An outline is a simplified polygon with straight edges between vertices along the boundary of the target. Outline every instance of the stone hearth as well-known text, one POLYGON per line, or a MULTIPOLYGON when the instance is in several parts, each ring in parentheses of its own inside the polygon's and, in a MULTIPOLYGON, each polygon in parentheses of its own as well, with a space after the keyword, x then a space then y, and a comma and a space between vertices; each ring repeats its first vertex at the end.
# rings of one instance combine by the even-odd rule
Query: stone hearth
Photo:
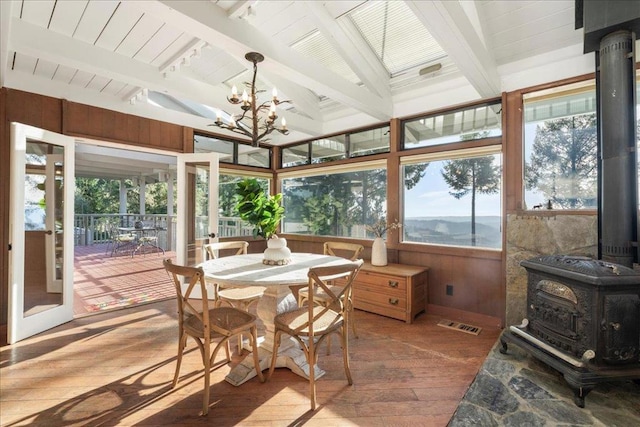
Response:
POLYGON ((600 383, 590 394, 583 410, 573 403, 573 393, 564 380, 561 374, 526 353, 516 346, 509 346, 508 354, 502 355, 499 351, 500 346, 498 342, 492 349, 474 381, 467 392, 447 427, 489 426, 558 426, 631 427, 640 426, 640 385, 630 381, 600 383))

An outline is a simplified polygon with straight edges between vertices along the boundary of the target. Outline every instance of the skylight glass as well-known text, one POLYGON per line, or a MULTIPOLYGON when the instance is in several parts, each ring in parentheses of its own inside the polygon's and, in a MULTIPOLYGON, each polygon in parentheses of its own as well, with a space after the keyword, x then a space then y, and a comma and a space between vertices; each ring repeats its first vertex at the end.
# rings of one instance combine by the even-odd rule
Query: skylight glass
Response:
POLYGON ((376 54, 384 64, 392 77, 414 67, 438 61, 446 57, 446 54, 419 20, 403 1, 369 1, 347 14, 376 54))
POLYGON ((319 62, 327 68, 339 75, 354 83, 360 83, 360 79, 353 71, 333 47, 319 31, 315 30, 295 43, 291 47, 302 54, 310 58, 319 62))

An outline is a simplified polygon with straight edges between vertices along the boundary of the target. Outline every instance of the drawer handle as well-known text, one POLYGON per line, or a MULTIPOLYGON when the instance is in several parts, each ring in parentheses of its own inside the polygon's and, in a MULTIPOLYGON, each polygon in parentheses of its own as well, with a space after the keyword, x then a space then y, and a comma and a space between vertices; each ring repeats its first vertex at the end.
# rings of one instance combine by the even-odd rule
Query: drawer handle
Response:
POLYGON ((392 305, 397 305, 399 303, 399 299, 395 298, 389 298, 389 303, 392 305))
POLYGON ((397 288, 398 287, 398 283, 397 281, 393 281, 389 280, 388 283, 389 286, 393 288, 397 288))

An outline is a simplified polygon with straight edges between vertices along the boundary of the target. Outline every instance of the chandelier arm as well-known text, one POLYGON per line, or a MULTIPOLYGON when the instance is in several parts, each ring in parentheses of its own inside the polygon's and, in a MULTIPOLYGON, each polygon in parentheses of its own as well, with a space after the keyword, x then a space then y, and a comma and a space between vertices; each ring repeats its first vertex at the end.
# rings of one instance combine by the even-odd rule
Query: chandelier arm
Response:
POLYGON ((263 133, 258 136, 258 140, 262 139, 264 137, 272 132, 275 128, 271 127, 272 128, 267 127, 263 133))
POLYGON ((247 137, 252 137, 252 134, 246 130, 242 128, 238 127, 232 128, 227 127, 229 126, 225 126, 224 128, 233 132, 236 133, 243 135, 247 137))
POLYGON ((247 114, 247 112, 250 110, 243 110, 242 114, 236 119, 235 118, 236 123, 240 122, 244 119, 247 114))

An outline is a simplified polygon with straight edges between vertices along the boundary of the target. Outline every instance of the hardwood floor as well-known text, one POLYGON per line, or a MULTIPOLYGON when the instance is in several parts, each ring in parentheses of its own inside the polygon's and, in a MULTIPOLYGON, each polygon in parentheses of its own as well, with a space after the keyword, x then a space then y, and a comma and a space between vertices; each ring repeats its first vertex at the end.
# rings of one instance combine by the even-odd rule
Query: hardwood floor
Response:
MULTIPOLYGON (((351 367, 355 385, 347 385, 339 349, 334 345, 330 356, 321 353, 319 364, 328 373, 317 382, 319 408, 314 412, 309 411, 308 382, 284 368, 277 369, 271 379, 263 385, 255 378, 236 388, 223 379, 231 366, 223 365, 212 371, 210 411, 207 417, 198 417, 202 402, 203 375, 199 352, 193 342, 189 342, 189 352, 183 360, 180 380, 176 389, 171 389, 177 348, 177 326, 175 300, 170 300, 79 318, 69 323, 0 350, 0 426, 81 426, 159 425, 186 426, 202 424, 256 426, 446 426, 457 406, 499 334, 500 330, 484 328, 478 337, 436 326, 441 317, 421 313, 412 325, 357 310, 359 339, 350 338, 351 367)), ((236 355, 233 364, 241 358, 236 355)))

